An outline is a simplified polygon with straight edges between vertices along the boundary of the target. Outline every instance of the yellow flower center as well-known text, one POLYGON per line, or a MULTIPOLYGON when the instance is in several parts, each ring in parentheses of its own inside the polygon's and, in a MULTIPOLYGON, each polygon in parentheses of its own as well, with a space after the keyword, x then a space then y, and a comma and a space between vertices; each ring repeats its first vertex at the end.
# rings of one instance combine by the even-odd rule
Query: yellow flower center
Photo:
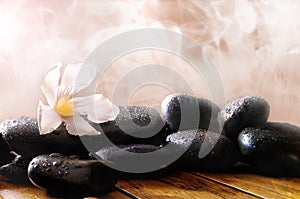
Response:
POLYGON ((57 102, 54 108, 55 111, 63 117, 68 117, 73 116, 73 103, 69 98, 64 96, 65 97, 61 97, 57 102))

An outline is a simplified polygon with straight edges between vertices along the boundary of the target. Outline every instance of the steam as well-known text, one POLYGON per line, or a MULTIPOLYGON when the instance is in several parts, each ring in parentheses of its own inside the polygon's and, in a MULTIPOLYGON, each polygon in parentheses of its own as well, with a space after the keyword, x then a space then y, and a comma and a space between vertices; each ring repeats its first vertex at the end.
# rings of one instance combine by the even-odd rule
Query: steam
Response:
MULTIPOLYGON (((0 120, 23 115, 35 117, 37 104, 39 99, 44 99, 40 90, 40 85, 44 74, 50 66, 58 62, 71 63, 82 62, 97 45, 116 34, 139 27, 166 27, 179 31, 195 40, 206 49, 216 65, 224 84, 227 101, 246 95, 259 95, 267 99, 271 106, 271 120, 291 122, 300 125, 300 111, 298 107, 300 100, 300 74, 297 67, 300 62, 300 30, 299 11, 300 1, 273 1, 263 0, 251 1, 243 0, 221 1, 217 0, 205 1, 177 0, 171 1, 148 0, 144 1, 108 1, 52 0, 40 1, 32 0, 30 1, 1 1, 0 6, 0 113, 0 120)), ((123 75, 139 65, 154 63, 168 66, 184 76, 193 87, 196 95, 209 98, 209 94, 202 79, 194 76, 189 66, 182 60, 166 53, 150 51, 145 51, 134 53, 121 58, 110 67, 100 81, 98 91, 111 98, 114 86, 123 75)), ((158 85, 152 87, 148 85, 134 93, 128 104, 147 105, 157 105, 171 91, 158 85)))

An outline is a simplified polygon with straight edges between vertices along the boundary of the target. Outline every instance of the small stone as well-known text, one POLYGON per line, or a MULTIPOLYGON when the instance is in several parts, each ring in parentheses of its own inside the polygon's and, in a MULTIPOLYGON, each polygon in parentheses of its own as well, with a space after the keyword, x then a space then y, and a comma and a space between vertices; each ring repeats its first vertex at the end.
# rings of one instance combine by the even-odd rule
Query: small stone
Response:
POLYGON ((175 146, 176 146, 177 150, 185 151, 183 155, 173 164, 176 167, 180 167, 192 169, 209 171, 218 172, 227 170, 232 167, 237 161, 239 157, 239 153, 238 149, 234 143, 224 136, 207 130, 198 129, 200 130, 190 130, 180 131, 172 134, 167 137, 167 141, 175 146), (202 157, 199 157, 200 147, 204 147, 204 151, 208 152, 206 156, 202 157), (207 140, 204 139, 207 138, 207 140))
MULTIPOLYGON (((27 175, 27 168, 29 164, 29 161, 26 159, 17 154, 14 155, 16 155, 14 159, 11 162, 0 167, 0 175, 8 179, 9 182, 19 184, 28 184, 30 183, 28 178, 27 175)), ((30 165, 34 168, 37 168, 38 165, 32 164, 34 165, 30 165)))
POLYGON ((260 97, 256 96, 247 96, 235 100, 226 105, 220 112, 219 117, 223 124, 223 134, 230 139, 236 143, 238 138, 239 133, 245 128, 248 127, 256 126, 264 124, 267 120, 269 116, 270 109, 269 105, 266 100, 260 97))
POLYGON ((70 158, 64 155, 52 157, 48 155, 41 155, 31 159, 35 164, 39 165, 43 162, 48 162, 53 165, 53 162, 59 162, 64 161, 65 167, 70 169, 68 171, 64 171, 61 164, 60 166, 52 166, 50 172, 44 172, 39 168, 35 168, 30 164, 28 168, 28 176, 34 185, 46 189, 48 194, 54 197, 71 198, 98 197, 102 194, 107 192, 115 185, 117 181, 116 176, 112 170, 100 162, 96 160, 87 160, 75 159, 74 157, 70 158))
POLYGON ((161 104, 161 110, 163 118, 167 127, 174 132, 178 130, 198 129, 199 128, 203 129, 207 129, 211 126, 211 129, 218 129, 219 125, 218 126, 217 116, 220 109, 216 104, 209 100, 192 96, 185 94, 171 94, 164 99, 161 104))
POLYGON ((300 127, 295 126, 287 123, 277 123, 269 122, 265 124, 258 127, 253 127, 245 128, 240 134, 238 139, 241 152, 244 154, 248 161, 256 170, 262 174, 272 176, 289 176, 300 177, 300 132, 300 127))

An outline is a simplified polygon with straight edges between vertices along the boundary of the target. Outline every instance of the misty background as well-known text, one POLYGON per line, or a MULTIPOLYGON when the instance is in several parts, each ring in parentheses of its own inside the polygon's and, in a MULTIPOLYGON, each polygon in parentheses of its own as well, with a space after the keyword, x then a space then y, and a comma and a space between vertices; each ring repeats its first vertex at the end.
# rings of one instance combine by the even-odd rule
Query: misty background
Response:
MULTIPOLYGON (((17 117, 22 115, 35 117, 38 100, 45 100, 41 92, 40 87, 45 72, 54 64, 58 62, 69 63, 83 62, 92 51, 105 40, 119 33, 141 27, 165 27, 182 33, 192 38, 205 48, 215 64, 223 82, 227 101, 246 95, 259 95, 263 97, 270 103, 271 109, 270 121, 282 121, 300 125, 300 111, 298 107, 300 103, 300 73, 298 68, 300 61, 300 38, 299 1, 243 0, 205 0, 201 1, 179 0, 131 0, 117 1, 47 0, 43 1, 33 0, 24 1, 20 0, 0 0, 0 121, 13 117, 17 117)), ((202 78, 197 76, 190 66, 179 58, 164 52, 140 51, 122 57, 109 67, 99 82, 98 91, 111 99, 114 88, 126 73, 141 65, 154 63, 166 66, 182 75, 194 90, 194 94, 201 97, 210 98, 209 92, 202 78)), ((138 87, 127 104, 134 105, 148 105, 158 108, 161 101, 164 97, 172 92, 180 92, 185 88, 167 88, 162 85, 155 84, 138 87)))

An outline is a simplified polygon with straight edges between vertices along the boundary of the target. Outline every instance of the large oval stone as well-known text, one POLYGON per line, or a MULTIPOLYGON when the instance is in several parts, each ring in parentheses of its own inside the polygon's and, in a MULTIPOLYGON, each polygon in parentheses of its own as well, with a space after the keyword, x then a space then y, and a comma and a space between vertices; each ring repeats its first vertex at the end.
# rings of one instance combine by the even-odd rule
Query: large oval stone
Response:
POLYGON ((240 148, 242 153, 247 157, 250 164, 254 166, 257 171, 265 175, 278 176, 293 176, 300 177, 300 128, 296 126, 290 124, 284 123, 272 123, 270 122, 258 127, 247 128, 241 132, 238 139, 240 148))
POLYGON ((146 144, 132 144, 130 145, 125 145, 117 147, 118 146, 110 147, 105 147, 101 149, 95 153, 97 159, 102 160, 106 164, 120 171, 128 173, 144 173, 149 172, 156 171, 163 168, 167 166, 164 162, 166 158, 170 157, 171 153, 172 152, 162 146, 158 146, 146 144))
POLYGON ((268 118, 270 109, 269 105, 266 100, 260 97, 256 96, 247 96, 235 100, 226 105, 220 112, 219 117, 223 124, 223 134, 227 137, 231 139, 232 141, 237 142, 238 135, 244 128, 253 126, 257 126, 262 124, 266 122, 268 118))
POLYGON ((28 167, 28 176, 32 183, 37 186, 47 190, 47 193, 52 196, 67 198, 82 198, 91 196, 96 197, 101 195, 107 192, 116 184, 117 180, 116 176, 112 170, 96 160, 81 160, 74 156, 65 156, 58 154, 51 154, 49 155, 41 155, 33 158, 28 167))
POLYGON ((10 119, 3 121, 0 125, 0 132, 3 138, 11 150, 16 152, 24 158, 29 159, 41 154, 51 153, 55 152, 64 154, 69 155, 77 154, 83 156, 88 157, 88 152, 82 144, 79 137, 68 134, 66 130, 63 126, 49 134, 41 135, 40 136, 37 120, 33 118, 25 117, 19 117, 21 118, 10 119))
POLYGON ((204 129, 208 129, 210 125, 214 130, 218 128, 217 116, 220 109, 216 104, 209 100, 192 96, 185 94, 171 94, 164 99, 161 104, 161 109, 163 118, 167 127, 174 132, 178 130, 197 129, 199 128, 204 129))
POLYGON ((238 148, 236 146, 233 142, 224 136, 210 131, 200 129, 196 131, 188 130, 182 131, 172 134, 167 137, 167 141, 172 144, 176 146, 180 150, 186 150, 184 154, 178 160, 174 165, 180 167, 196 169, 201 169, 207 171, 211 171, 218 172, 226 170, 230 168, 237 162, 239 154, 238 148), (210 152, 204 157, 199 157, 200 147, 205 147, 204 151, 208 150, 210 152))
POLYGON ((156 109, 150 107, 140 106, 125 106, 120 108, 119 106, 120 112, 115 120, 99 124, 90 123, 94 128, 104 133, 98 136, 82 136, 81 139, 90 151, 95 152, 102 148, 113 144, 117 145, 140 144, 147 144, 160 145, 165 142, 166 134, 166 130, 162 119, 159 113, 156 109))

